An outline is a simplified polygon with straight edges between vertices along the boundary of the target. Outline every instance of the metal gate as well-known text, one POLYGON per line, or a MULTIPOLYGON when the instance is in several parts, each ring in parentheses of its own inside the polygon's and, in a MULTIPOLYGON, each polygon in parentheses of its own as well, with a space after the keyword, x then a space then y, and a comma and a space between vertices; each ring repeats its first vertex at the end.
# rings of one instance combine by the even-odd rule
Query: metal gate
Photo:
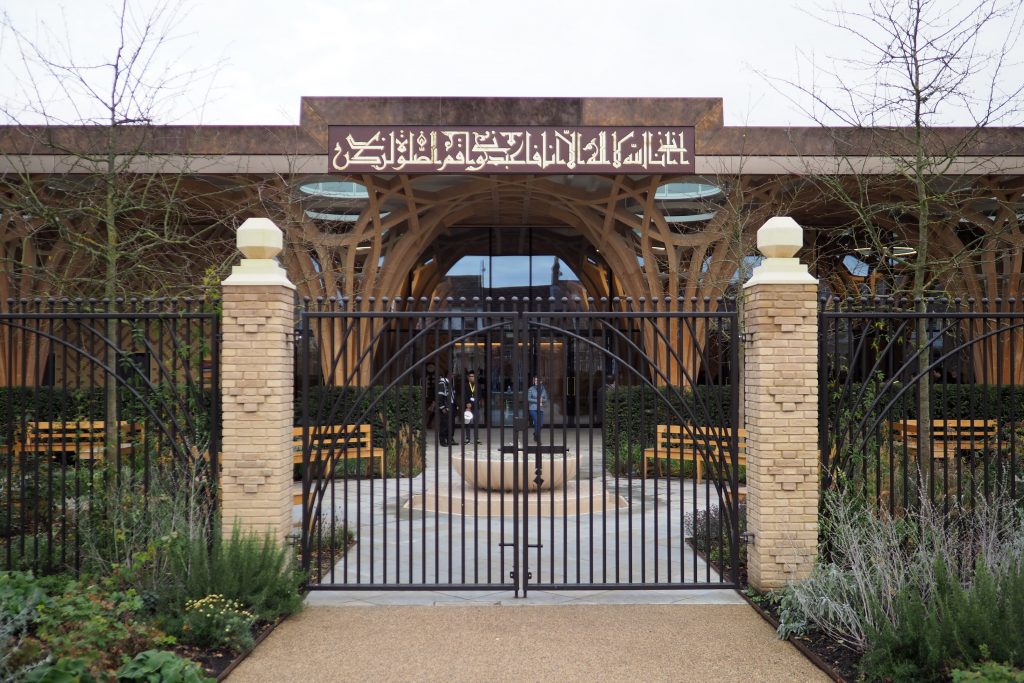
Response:
POLYGON ((297 434, 301 433, 302 556, 313 589, 380 589, 511 590, 524 596, 530 589, 687 588, 738 585, 740 494, 736 314, 730 302, 638 304, 628 301, 383 300, 375 302, 322 302, 301 307, 298 346, 299 398, 297 434))

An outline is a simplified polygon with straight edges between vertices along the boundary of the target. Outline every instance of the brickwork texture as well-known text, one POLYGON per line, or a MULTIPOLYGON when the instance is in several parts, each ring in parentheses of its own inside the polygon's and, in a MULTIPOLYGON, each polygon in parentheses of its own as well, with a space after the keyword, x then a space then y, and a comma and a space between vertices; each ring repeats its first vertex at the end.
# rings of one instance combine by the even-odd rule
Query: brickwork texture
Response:
POLYGON ((224 533, 229 534, 236 523, 245 531, 269 533, 283 543, 292 529, 292 441, 294 373, 293 362, 294 290, 285 286, 224 285, 223 292, 221 379, 222 399, 221 511, 224 533))
POLYGON ((771 590, 808 576, 817 557, 819 481, 817 342, 816 284, 765 284, 754 285, 745 290, 744 319, 747 340, 744 367, 744 400, 748 450, 747 483, 747 521, 750 537, 748 548, 748 577, 750 585, 757 590, 771 590))

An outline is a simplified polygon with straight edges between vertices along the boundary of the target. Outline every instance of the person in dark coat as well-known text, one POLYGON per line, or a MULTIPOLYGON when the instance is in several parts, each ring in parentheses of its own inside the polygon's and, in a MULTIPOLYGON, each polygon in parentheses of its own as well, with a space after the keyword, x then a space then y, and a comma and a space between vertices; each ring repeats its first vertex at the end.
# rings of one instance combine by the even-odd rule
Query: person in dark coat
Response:
POLYGON ((453 441, 453 428, 455 397, 455 393, 451 377, 447 374, 442 374, 437 384, 436 401, 438 411, 439 425, 438 429, 440 446, 450 446, 453 441))
POLYGON ((475 371, 468 371, 463 391, 463 403, 467 412, 471 412, 473 417, 464 427, 464 437, 465 443, 480 442, 477 431, 480 416, 484 408, 482 386, 478 383, 475 371))

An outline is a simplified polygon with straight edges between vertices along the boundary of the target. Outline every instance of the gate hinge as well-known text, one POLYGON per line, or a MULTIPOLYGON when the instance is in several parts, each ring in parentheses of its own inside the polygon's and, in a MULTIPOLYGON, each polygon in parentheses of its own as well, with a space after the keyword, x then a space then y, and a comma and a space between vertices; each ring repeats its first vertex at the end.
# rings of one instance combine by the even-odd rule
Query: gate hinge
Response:
POLYGON ((752 546, 755 544, 755 533, 748 531, 746 531, 739 534, 739 537, 742 542, 752 546))

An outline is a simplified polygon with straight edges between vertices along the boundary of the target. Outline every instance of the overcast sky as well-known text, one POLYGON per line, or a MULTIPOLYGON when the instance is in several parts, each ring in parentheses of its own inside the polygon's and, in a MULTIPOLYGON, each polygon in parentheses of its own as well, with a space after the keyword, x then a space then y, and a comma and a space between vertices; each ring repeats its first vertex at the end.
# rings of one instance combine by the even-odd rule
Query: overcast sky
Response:
MULTIPOLYGON (((856 51, 840 32, 815 18, 827 14, 808 1, 778 0, 342 0, 213 0, 184 4, 187 9, 157 61, 171 73, 200 72, 186 82, 182 95, 160 105, 163 123, 297 124, 301 95, 394 95, 723 97, 727 125, 809 124, 810 120, 784 98, 758 72, 790 78, 809 74, 809 59, 821 64, 856 51)), ((92 62, 115 46, 112 0, 4 0, 0 7, 26 36, 51 50, 66 43, 78 61, 92 62), (41 23, 49 26, 50 38, 40 32, 41 23)), ((21 90, 15 78, 22 70, 10 32, 0 36, 0 97, 17 105, 21 90)), ((52 110, 60 96, 45 90, 52 110)), ((134 2, 145 9, 155 2, 134 2)))

